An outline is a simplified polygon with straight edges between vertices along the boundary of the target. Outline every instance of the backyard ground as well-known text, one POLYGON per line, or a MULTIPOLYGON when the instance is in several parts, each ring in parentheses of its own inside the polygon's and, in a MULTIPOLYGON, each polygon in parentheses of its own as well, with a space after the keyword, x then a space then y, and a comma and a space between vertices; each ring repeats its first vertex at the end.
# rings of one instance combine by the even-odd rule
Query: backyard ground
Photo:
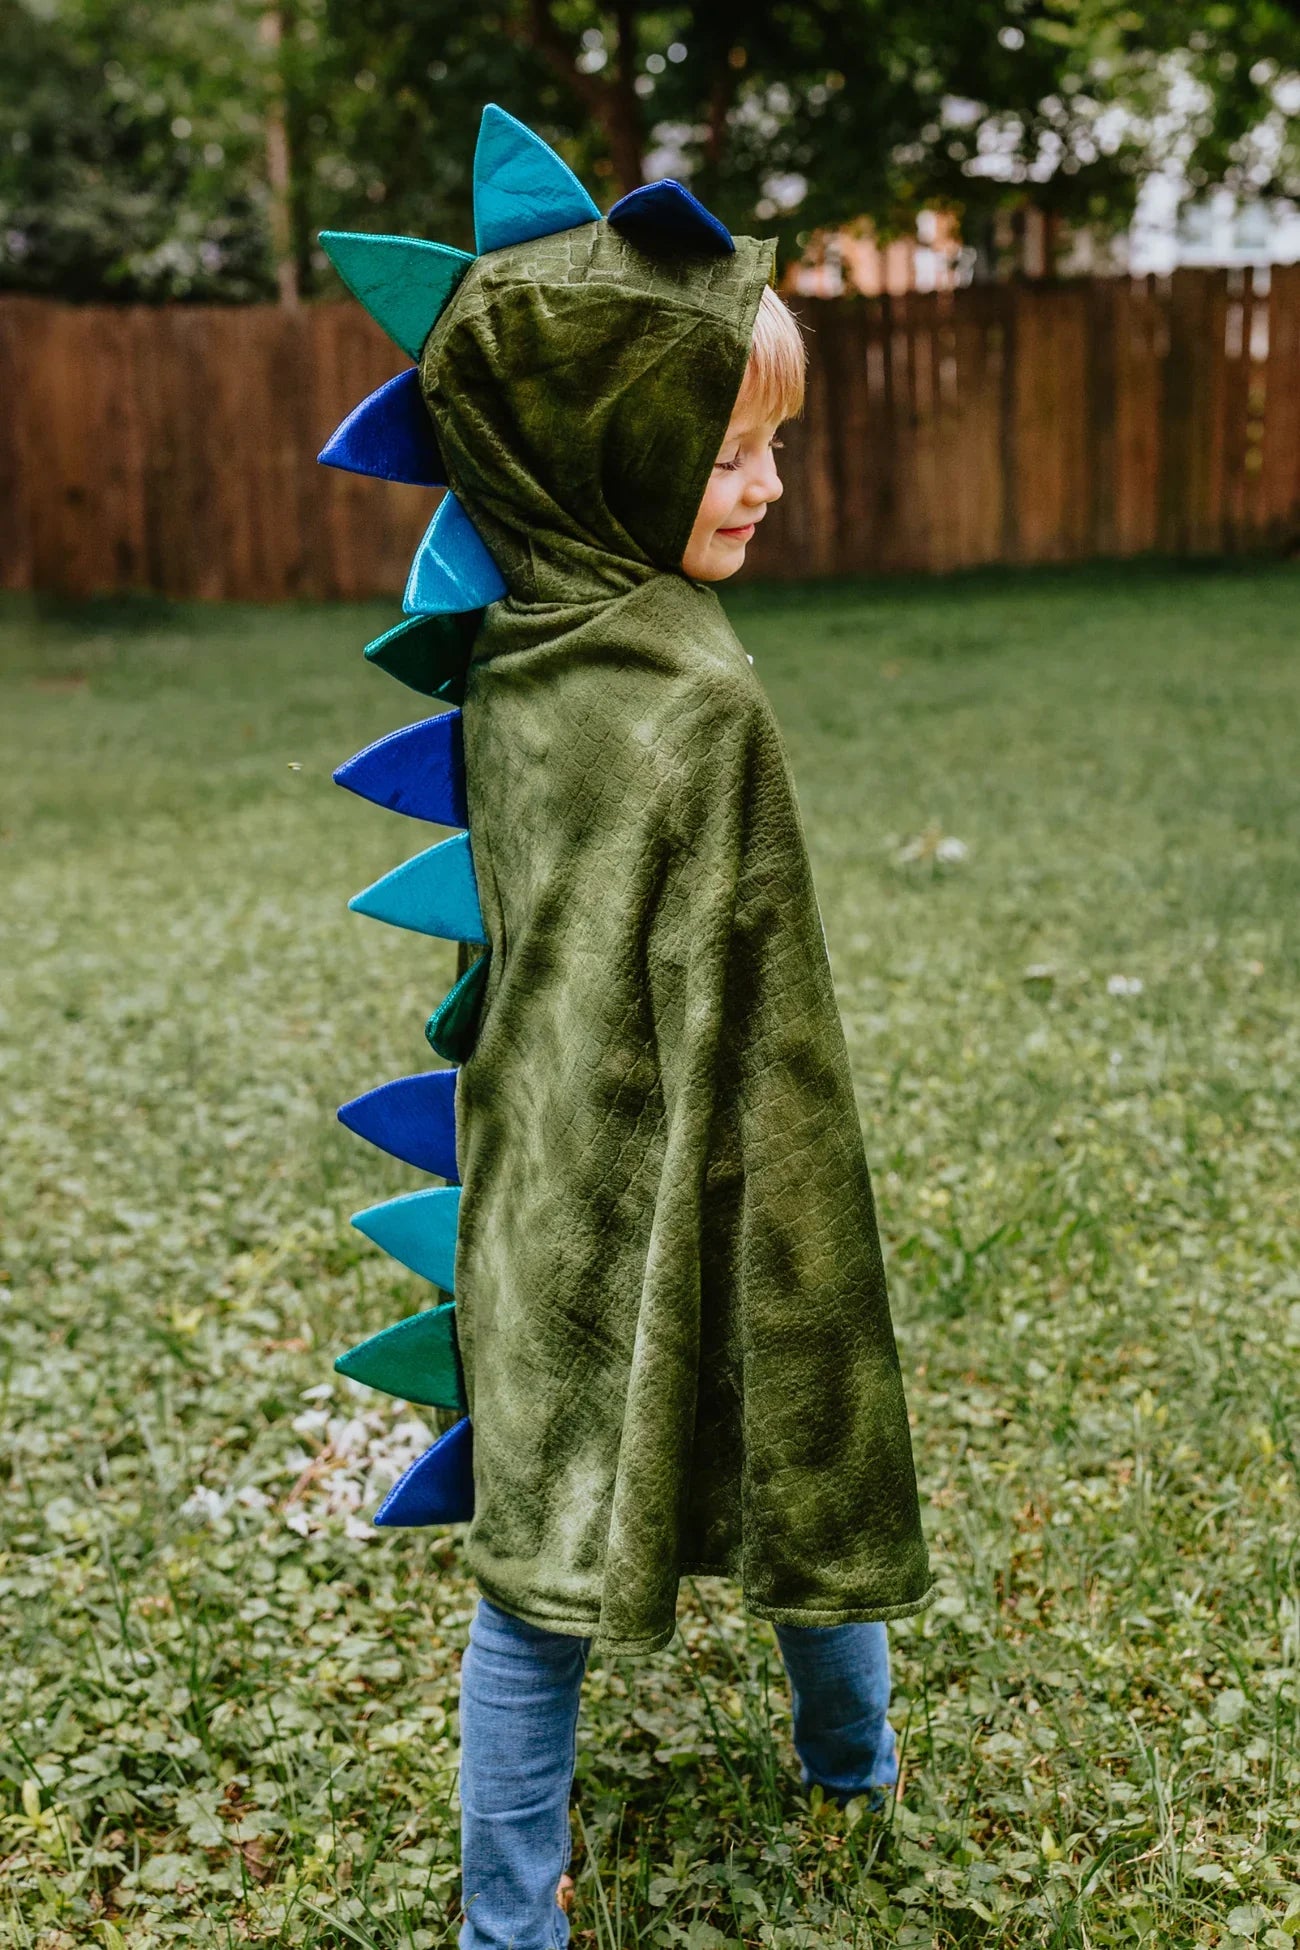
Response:
MULTIPOLYGON (((789 738, 861 1098, 941 1595, 928 1615, 892 1630, 907 1792, 892 1820, 819 1806, 799 1789, 775 1641, 722 1580, 683 1585, 679 1640, 645 1663, 591 1662, 574 1813, 577 1946, 1163 1946, 1300 1941, 1300 1139, 1300 571, 1133 571, 739 591, 730 605, 789 738)), ((421 1024, 451 977, 450 949, 349 915, 346 898, 428 837, 331 786, 330 767, 421 705, 361 661, 360 645, 394 618, 388 609, 45 608, 0 604, 4 1465, 0 1575, 0 1939, 18 1946, 451 1946, 456 1938, 456 1670, 473 1602, 453 1533, 373 1533, 364 1517, 429 1432, 402 1406, 332 1377, 334 1355, 429 1294, 348 1228, 351 1211, 420 1181, 336 1127, 338 1102, 428 1060, 421 1024)))

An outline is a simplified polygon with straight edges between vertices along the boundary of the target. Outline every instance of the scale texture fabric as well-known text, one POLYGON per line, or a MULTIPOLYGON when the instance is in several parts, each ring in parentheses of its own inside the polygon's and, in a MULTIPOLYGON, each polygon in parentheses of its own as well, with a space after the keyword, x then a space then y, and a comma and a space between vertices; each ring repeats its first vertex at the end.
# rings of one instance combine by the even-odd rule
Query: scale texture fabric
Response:
POLYGON ((509 594, 488 608, 472 651, 464 707, 469 826, 491 955, 479 1037, 457 1080, 458 1157, 463 1185, 455 1274, 459 1342, 473 1432, 475 1512, 465 1538, 468 1567, 490 1600, 524 1619, 636 1657, 669 1643, 683 1573, 731 1575, 752 1614, 805 1626, 899 1617, 921 1609, 931 1593, 905 1406, 852 1081, 791 776, 768 701, 714 594, 678 566, 742 377, 772 247, 740 237, 734 256, 647 254, 599 222, 477 259, 424 347, 420 378, 452 486, 501 569, 509 594))

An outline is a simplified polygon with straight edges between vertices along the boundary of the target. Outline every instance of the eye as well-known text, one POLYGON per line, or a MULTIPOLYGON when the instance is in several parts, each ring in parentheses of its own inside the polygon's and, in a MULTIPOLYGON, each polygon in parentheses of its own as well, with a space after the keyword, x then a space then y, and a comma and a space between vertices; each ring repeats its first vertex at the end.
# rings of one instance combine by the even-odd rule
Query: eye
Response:
POLYGON ((715 468, 724 471, 735 471, 740 465, 740 459, 737 457, 733 459, 719 461, 715 463, 715 468))

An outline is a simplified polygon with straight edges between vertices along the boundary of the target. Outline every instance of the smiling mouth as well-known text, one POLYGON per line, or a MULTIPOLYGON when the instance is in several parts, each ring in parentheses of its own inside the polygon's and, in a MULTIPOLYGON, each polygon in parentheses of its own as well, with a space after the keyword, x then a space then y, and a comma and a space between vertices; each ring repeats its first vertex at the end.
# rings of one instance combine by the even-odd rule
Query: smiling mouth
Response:
POLYGON ((754 531, 757 524, 755 520, 741 526, 720 528, 717 532, 731 538, 748 538, 754 531))

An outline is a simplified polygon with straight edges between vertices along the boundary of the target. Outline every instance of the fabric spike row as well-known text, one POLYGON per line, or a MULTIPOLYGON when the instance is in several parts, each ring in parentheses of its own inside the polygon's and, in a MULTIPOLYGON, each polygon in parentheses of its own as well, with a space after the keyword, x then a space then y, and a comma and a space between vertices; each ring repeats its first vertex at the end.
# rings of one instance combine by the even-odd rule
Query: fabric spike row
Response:
MULTIPOLYGON (((335 782, 396 813, 460 830, 390 872, 350 901, 352 910, 418 932, 480 948, 428 1021, 425 1037, 448 1064, 462 1063, 474 1047, 490 957, 475 882, 467 808, 461 718, 470 652, 483 609, 506 593, 500 572, 453 493, 445 492, 414 558, 403 598, 404 619, 366 647, 366 659, 411 688, 450 707, 377 741, 336 769, 335 782)), ((466 1522, 473 1514, 472 1432, 456 1336, 454 1289, 459 1200, 455 1115, 455 1067, 387 1082, 341 1107, 339 1121, 380 1149, 449 1182, 390 1200, 354 1215, 353 1225, 391 1256, 454 1298, 401 1320, 338 1357, 336 1371, 405 1400, 460 1411, 460 1418, 405 1472, 374 1515, 379 1527, 466 1522)), ((603 219, 647 247, 732 252, 728 231, 681 184, 664 179, 624 195, 605 219, 571 170, 539 136, 491 103, 483 110, 474 161, 473 198, 478 255, 603 219)), ((426 340, 474 257, 452 247, 416 238, 326 231, 319 238, 347 287, 402 350, 417 363, 426 340)), ((445 471, 415 364, 378 388, 349 414, 318 455, 321 462, 351 472, 418 486, 446 486, 445 471)))

